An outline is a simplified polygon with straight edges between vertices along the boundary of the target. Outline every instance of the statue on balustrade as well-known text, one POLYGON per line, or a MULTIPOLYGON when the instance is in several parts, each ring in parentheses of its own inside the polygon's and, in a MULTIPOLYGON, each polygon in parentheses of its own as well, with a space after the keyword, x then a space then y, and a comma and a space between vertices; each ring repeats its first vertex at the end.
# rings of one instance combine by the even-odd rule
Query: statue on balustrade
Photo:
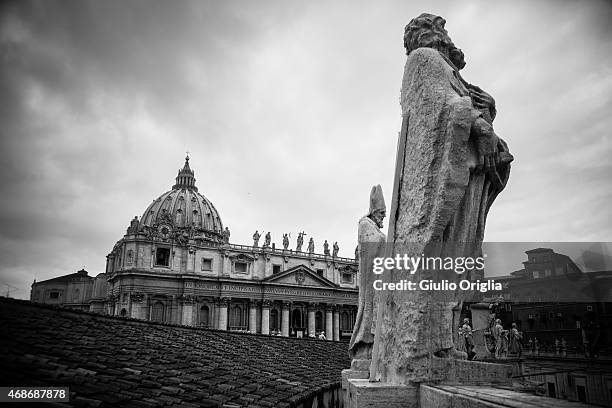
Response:
POLYGON ((335 257, 333 258, 338 257, 339 247, 337 242, 334 242, 333 247, 333 251, 332 256, 335 257))
POLYGON ((313 238, 311 237, 308 244, 308 253, 313 254, 315 250, 315 246, 313 238))
POLYGON ((259 240, 261 236, 258 232, 258 230, 257 229, 253 235, 253 239, 254 243, 253 246, 258 248, 259 240))
POLYGON ((301 252, 302 250, 302 249, 304 238, 305 233, 303 232, 299 232, 301 233, 298 233, 296 249, 297 252, 301 252))
MULTIPOLYGON (((505 142, 494 132, 493 121, 497 113, 494 99, 479 87, 471 84, 462 78, 460 71, 465 65, 464 54, 451 40, 445 28, 445 19, 425 12, 411 21, 405 28, 404 41, 407 56, 401 90, 402 127, 399 136, 388 235, 389 246, 386 256, 394 258, 398 255, 447 258, 477 258, 482 256, 482 243, 487 215, 491 205, 508 181, 512 157, 505 142)), ((370 374, 370 381, 380 380, 386 383, 405 384, 430 380, 435 374, 431 369, 431 359, 435 356, 442 358, 466 358, 466 354, 456 351, 454 343, 459 326, 453 322, 466 293, 458 291, 383 291, 380 300, 370 374)), ((402 279, 458 282, 465 279, 474 281, 484 276, 481 270, 456 271, 433 267, 407 276, 404 270, 390 270, 379 276, 386 282, 398 282, 402 279)))
POLYGON ((284 250, 287 250, 289 245, 289 238, 287 233, 286 232, 283 236, 283 246, 284 250))
POLYGON ((266 247, 269 247, 271 244, 271 233, 268 231, 265 236, 264 245, 262 246, 266 247))
POLYGON ((374 340, 375 322, 375 313, 378 301, 378 296, 373 286, 373 282, 378 276, 372 272, 374 258, 383 257, 385 253, 386 236, 381 230, 386 213, 386 208, 381 186, 377 185, 371 189, 368 214, 359 220, 358 229, 359 271, 360 271, 358 309, 355 323, 348 349, 352 359, 351 369, 367 371, 369 368, 374 340))
POLYGON ((222 233, 223 239, 225 243, 229 243, 230 236, 231 234, 229 228, 226 226, 224 231, 222 233))
POLYGON ((323 245, 324 251, 324 255, 330 255, 330 253, 329 244, 327 240, 325 240, 323 245))

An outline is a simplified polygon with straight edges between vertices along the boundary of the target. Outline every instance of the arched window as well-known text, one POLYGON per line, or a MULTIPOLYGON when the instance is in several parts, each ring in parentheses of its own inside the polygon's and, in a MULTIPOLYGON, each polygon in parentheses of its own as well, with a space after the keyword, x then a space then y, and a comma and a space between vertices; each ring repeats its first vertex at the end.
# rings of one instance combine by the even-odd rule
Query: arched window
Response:
POLYGON ((199 323, 200 327, 209 327, 209 315, 210 311, 208 306, 205 305, 200 308, 199 323))
POLYGON ((315 331, 317 331, 318 332, 323 330, 323 315, 321 311, 317 311, 315 314, 315 331))
POLYGON ((182 215, 182 210, 180 209, 178 209, 176 215, 176 223, 178 226, 182 226, 182 222, 183 218, 182 215))
POLYGON ((272 309, 270 312, 270 330, 280 330, 279 324, 278 319, 279 321, 278 310, 276 309, 272 309))
POLYGON ((127 310, 124 308, 122 308, 120 312, 120 316, 122 317, 126 317, 127 315, 127 310))
POLYGON ((151 314, 151 321, 162 322, 165 320, 164 317, 164 309, 165 309, 164 305, 161 301, 157 301, 157 302, 153 304, 151 314))
POLYGON ((340 330, 350 330, 349 316, 347 312, 345 311, 343 311, 340 316, 340 330))

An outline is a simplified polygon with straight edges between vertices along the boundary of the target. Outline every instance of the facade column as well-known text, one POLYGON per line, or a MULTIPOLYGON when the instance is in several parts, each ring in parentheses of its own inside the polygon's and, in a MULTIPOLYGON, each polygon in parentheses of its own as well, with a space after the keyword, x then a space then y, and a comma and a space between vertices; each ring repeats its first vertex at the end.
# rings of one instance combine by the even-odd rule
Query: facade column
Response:
POLYGON ((281 334, 284 338, 289 336, 289 319, 290 303, 288 302, 283 302, 282 305, 282 311, 281 330, 281 334))
POLYGON ((187 326, 193 326, 193 303, 194 299, 190 296, 184 296, 181 298, 182 308, 181 318, 180 320, 181 324, 187 326))
POLYGON ((147 307, 145 296, 143 293, 136 292, 130 294, 131 308, 131 317, 133 318, 145 320, 147 319, 146 315, 147 307))
POLYGON ((270 331, 270 311, 271 301, 267 300, 262 301, 261 330, 261 334, 269 335, 270 331))
POLYGON ((249 331, 254 334, 257 333, 257 309, 258 305, 256 300, 251 299, 249 303, 249 331))
POLYGON ((325 319, 326 327, 325 332, 326 330, 326 339, 330 341, 334 340, 333 331, 333 309, 331 305, 327 305, 326 310, 326 315, 325 319))
POLYGON ((308 336, 310 337, 315 336, 316 327, 315 326, 315 313, 316 303, 309 303, 307 311, 308 321, 308 336))
POLYGON ((228 318, 228 306, 230 302, 230 298, 221 298, 220 302, 219 311, 219 320, 218 329, 223 330, 227 330, 228 318))
POLYGON ((340 330, 339 311, 339 307, 337 304, 334 308, 333 313, 333 340, 335 341, 339 341, 340 339, 340 330))

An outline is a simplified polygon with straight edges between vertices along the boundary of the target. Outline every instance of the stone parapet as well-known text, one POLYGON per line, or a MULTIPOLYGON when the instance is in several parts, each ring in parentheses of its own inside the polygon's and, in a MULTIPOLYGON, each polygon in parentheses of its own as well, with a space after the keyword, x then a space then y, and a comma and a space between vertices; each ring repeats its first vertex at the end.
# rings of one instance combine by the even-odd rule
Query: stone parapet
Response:
POLYGON ((487 386, 479 386, 421 385, 419 391, 419 408, 456 408, 460 407, 481 408, 584 408, 590 405, 577 402, 572 402, 541 396, 536 396, 529 394, 498 388, 487 386))

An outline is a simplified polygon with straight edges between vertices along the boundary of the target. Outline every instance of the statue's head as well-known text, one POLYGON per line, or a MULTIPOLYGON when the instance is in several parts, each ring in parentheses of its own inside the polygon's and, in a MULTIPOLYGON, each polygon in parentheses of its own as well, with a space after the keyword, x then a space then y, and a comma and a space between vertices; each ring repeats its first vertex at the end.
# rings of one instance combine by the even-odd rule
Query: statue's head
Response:
POLYGON ((379 228, 383 228, 383 221, 386 216, 386 206, 383 195, 381 185, 377 185, 372 187, 370 198, 370 203, 368 216, 374 221, 379 228))
POLYGON ((464 55, 462 51, 454 45, 447 32, 444 26, 446 22, 442 17, 426 13, 424 13, 419 16, 411 20, 405 28, 404 39, 404 46, 408 55, 414 50, 422 47, 426 47, 436 49, 448 58, 458 69, 462 69, 465 65, 464 55))

